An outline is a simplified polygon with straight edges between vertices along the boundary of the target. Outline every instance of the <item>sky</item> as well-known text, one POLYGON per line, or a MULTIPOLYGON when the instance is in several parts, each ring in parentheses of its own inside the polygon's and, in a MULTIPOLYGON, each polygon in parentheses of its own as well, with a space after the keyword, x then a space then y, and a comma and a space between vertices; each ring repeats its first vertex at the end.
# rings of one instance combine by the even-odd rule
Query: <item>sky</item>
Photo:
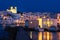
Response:
POLYGON ((60 12, 60 0, 0 0, 0 11, 3 11, 7 9, 11 6, 16 6, 18 9, 18 11, 23 12, 60 12))

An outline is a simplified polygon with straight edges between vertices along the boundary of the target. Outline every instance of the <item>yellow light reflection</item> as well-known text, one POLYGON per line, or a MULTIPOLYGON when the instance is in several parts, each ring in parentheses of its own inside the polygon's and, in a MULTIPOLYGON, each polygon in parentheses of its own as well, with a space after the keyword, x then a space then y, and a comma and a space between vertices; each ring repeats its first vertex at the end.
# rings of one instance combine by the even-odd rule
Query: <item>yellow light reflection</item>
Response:
POLYGON ((30 39, 32 39, 32 31, 30 31, 30 39))
POLYGON ((47 40, 51 39, 49 38, 50 36, 48 31, 47 34, 47 40))
POLYGON ((45 31, 44 33, 44 37, 43 35, 44 40, 48 40, 47 39, 46 36, 47 38, 47 33, 45 31))
POLYGON ((42 40, 42 32, 39 32, 38 36, 38 40, 42 40))
POLYGON ((42 28, 42 18, 38 18, 40 28, 42 28))
POLYGON ((53 40, 53 34, 50 32, 39 32, 38 36, 38 40, 53 40))
POLYGON ((50 40, 53 40, 53 35, 51 31, 50 34, 50 40))

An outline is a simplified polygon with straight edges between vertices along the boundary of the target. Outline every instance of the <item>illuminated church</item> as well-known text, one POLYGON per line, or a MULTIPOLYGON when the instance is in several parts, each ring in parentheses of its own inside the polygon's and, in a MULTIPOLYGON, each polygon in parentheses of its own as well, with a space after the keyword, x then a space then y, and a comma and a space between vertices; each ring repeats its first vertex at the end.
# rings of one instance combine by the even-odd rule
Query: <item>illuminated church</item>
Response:
POLYGON ((14 13, 17 13, 17 7, 15 7, 11 6, 9 10, 8 8, 7 11, 14 13))

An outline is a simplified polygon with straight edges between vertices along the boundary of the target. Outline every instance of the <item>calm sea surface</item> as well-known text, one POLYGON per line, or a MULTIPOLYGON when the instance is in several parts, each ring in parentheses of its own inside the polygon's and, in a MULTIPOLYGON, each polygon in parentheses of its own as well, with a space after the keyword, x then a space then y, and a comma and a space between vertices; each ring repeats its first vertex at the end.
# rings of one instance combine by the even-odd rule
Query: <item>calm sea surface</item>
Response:
POLYGON ((60 32, 39 32, 38 35, 38 40, 60 40, 60 32))

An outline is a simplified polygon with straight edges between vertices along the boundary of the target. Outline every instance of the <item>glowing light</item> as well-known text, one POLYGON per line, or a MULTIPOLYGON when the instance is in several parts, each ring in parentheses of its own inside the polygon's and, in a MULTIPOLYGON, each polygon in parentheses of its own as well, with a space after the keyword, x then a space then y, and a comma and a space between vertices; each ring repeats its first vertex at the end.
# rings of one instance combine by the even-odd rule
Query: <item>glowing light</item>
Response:
POLYGON ((48 40, 47 39, 46 36, 47 38, 47 33, 45 31, 44 33, 44 37, 43 35, 44 40, 48 40))
POLYGON ((11 8, 10 6, 11 10, 13 9, 12 5, 11 8))
POLYGON ((32 32, 30 32, 30 37, 32 40, 32 32))
POLYGON ((51 39, 49 38, 50 36, 48 31, 47 34, 47 40, 51 39))
POLYGON ((51 21, 47 21, 48 28, 49 27, 54 23, 51 21))
POLYGON ((3 19, 6 19, 8 17, 4 16, 3 19))
POLYGON ((51 27, 50 22, 51 21, 47 21, 48 28, 50 25, 51 27))
POLYGON ((46 24, 49 28, 53 23, 53 21, 49 19, 48 19, 42 23, 44 23, 45 26, 46 24))
POLYGON ((13 13, 17 13, 17 7, 12 8, 14 7, 9 7, 11 8, 6 10, 9 11, 13 13))
POLYGON ((52 40, 53 38, 53 36, 51 32, 44 32, 44 37, 43 35, 44 39, 45 40, 52 40))
POLYGON ((16 23, 19 23, 19 20, 15 20, 16 23))
POLYGON ((40 28, 42 28, 42 18, 38 18, 40 28))
POLYGON ((44 24, 48 26, 49 28, 53 23, 51 20, 47 19, 47 21, 44 21, 44 24))
POLYGON ((33 23, 31 22, 30 22, 31 24, 33 23))
POLYGON ((42 40, 42 32, 39 32, 38 36, 38 40, 42 40))
POLYGON ((43 18, 46 18, 46 16, 43 16, 43 18))

